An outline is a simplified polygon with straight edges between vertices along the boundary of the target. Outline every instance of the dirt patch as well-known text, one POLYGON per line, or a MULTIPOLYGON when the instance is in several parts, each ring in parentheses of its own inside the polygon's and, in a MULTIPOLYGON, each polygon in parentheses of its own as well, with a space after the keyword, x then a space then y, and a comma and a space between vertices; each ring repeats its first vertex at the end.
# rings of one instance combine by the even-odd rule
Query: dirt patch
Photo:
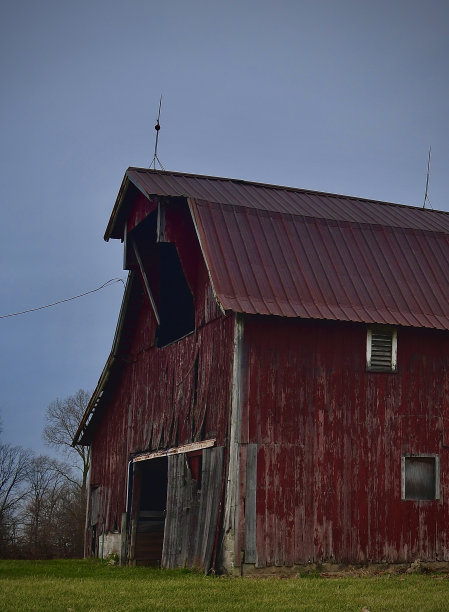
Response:
POLYGON ((259 578, 268 578, 272 577, 281 578, 294 578, 310 576, 315 576, 325 578, 366 577, 418 573, 439 575, 444 574, 442 578, 449 578, 449 562, 423 562, 417 560, 412 563, 393 564, 379 563, 367 564, 363 566, 327 563, 319 564, 294 565, 290 567, 282 566, 274 566, 259 568, 255 567, 255 565, 245 564, 241 567, 240 575, 244 577, 259 578))

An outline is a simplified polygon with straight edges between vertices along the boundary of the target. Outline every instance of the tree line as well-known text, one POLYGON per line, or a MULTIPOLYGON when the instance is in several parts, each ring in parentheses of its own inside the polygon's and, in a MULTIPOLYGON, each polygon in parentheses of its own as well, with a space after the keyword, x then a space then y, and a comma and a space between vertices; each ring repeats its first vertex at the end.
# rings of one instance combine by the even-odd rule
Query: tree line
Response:
POLYGON ((43 438, 47 445, 55 449, 60 458, 55 458, 48 455, 37 455, 19 446, 13 446, 0 439, 0 558, 49 558, 82 557, 84 552, 84 533, 87 497, 87 483, 90 460, 90 447, 71 446, 71 442, 91 396, 87 391, 80 389, 75 394, 64 399, 57 399, 48 406, 46 412, 46 424, 43 431, 43 438))

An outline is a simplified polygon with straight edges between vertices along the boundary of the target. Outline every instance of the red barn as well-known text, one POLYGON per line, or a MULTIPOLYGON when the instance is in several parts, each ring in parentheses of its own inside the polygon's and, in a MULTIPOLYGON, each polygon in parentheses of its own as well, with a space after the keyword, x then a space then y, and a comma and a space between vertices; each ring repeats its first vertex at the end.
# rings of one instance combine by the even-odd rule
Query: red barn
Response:
POLYGON ((90 554, 120 553, 122 562, 157 563, 164 567, 189 566, 243 573, 255 569, 323 562, 346 563, 433 561, 449 560, 449 213, 336 195, 242 181, 144 169, 130 168, 126 173, 104 237, 123 240, 125 268, 130 271, 112 350, 73 443, 91 445, 92 457, 86 543, 90 554))

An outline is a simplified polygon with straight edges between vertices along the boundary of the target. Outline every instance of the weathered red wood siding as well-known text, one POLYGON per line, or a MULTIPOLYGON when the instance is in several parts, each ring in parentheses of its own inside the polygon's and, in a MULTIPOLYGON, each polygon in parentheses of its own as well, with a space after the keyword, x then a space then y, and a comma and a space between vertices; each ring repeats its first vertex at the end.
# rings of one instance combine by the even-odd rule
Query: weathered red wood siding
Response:
POLYGON ((134 200, 127 218, 127 224, 126 231, 129 232, 133 229, 150 214, 157 208, 158 203, 156 198, 151 199, 151 200, 146 197, 139 191, 135 196, 134 200))
MULTIPOLYGON (((128 462, 132 455, 142 451, 164 449, 200 440, 216 438, 216 446, 224 446, 228 424, 231 383, 234 330, 234 315, 222 315, 215 299, 186 202, 179 199, 165 209, 165 240, 175 243, 188 284, 194 297, 196 331, 162 348, 156 348, 155 341, 157 323, 142 283, 141 302, 129 349, 121 358, 121 369, 92 440, 91 485, 100 485, 100 527, 108 531, 120 524, 121 514, 125 511, 128 462)), ((138 194, 131 214, 133 225, 155 210, 155 205, 138 194)))
MULTIPOLYGON (((311 561, 365 562, 370 561, 449 560, 449 431, 449 333, 422 329, 401 328, 398 332, 398 373, 366 373, 366 327, 362 325, 246 317, 244 331, 246 380, 243 384, 242 443, 257 444, 256 565, 289 565, 311 561), (401 456, 405 453, 434 453, 440 456, 440 499, 432 501, 401 501, 401 456)), ((245 473, 246 452, 242 452, 241 516, 244 517, 245 473)), ((244 550, 245 522, 243 517, 238 535, 244 550)))
POLYGON ((132 350, 124 367, 122 377, 105 415, 95 433, 92 445, 92 461, 91 484, 102 484, 102 503, 105 531, 112 530, 114 521, 120 525, 120 517, 126 506, 126 485, 127 465, 131 455, 144 450, 167 448, 202 439, 217 438, 217 446, 224 445, 228 418, 233 330, 233 317, 220 318, 181 340, 163 348, 157 348, 151 345, 151 316, 146 302, 140 314, 132 350), (195 383, 195 361, 198 356, 198 381, 195 383), (194 403, 194 391, 197 384, 196 399, 194 403))

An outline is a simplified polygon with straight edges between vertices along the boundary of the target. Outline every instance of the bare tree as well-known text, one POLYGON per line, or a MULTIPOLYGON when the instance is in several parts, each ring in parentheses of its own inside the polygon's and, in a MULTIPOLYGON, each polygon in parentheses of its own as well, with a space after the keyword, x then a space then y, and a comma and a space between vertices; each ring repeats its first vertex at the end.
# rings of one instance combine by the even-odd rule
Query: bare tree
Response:
POLYGON ((0 514, 13 508, 24 495, 24 491, 21 485, 23 484, 26 478, 28 465, 30 458, 30 453, 20 447, 0 442, 0 514))
POLYGON ((80 487, 82 496, 85 498, 86 494, 87 478, 90 465, 90 447, 81 446, 79 445, 72 447, 72 441, 88 404, 91 394, 85 390, 80 389, 73 395, 69 396, 62 400, 58 398, 49 404, 46 411, 46 425, 43 432, 43 438, 48 445, 61 451, 75 469, 80 471, 81 476, 80 481, 72 479, 69 475, 66 476, 72 483, 80 487))
POLYGON ((87 498, 87 482, 90 463, 90 447, 78 446, 72 447, 72 441, 87 407, 90 397, 90 393, 80 388, 75 394, 62 399, 57 399, 50 403, 46 411, 46 423, 43 433, 43 438, 48 445, 60 451, 68 463, 53 462, 51 469, 59 483, 61 477, 65 482, 65 487, 57 489, 63 492, 61 500, 56 495, 45 494, 49 504, 47 508, 52 506, 52 517, 60 529, 56 534, 54 527, 51 532, 53 537, 59 538, 58 550, 64 554, 83 555, 84 526, 87 498))
POLYGON ((78 528, 78 518, 75 511, 79 506, 79 491, 75 490, 66 477, 71 471, 70 466, 44 455, 30 459, 27 478, 29 485, 23 506, 22 521, 22 537, 21 546, 23 554, 28 557, 39 558, 78 556, 82 555, 82 544, 83 540, 78 528))
POLYGON ((28 473, 28 468, 31 454, 20 447, 0 442, 0 554, 4 555, 6 551, 14 542, 15 513, 21 500, 25 497, 27 490, 26 481, 28 473))

